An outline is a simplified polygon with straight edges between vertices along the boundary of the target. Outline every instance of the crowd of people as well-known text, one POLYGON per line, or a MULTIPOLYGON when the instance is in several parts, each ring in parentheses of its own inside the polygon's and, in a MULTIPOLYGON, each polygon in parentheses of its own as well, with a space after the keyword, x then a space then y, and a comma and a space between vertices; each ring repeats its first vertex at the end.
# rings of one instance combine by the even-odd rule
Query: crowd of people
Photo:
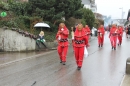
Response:
MULTIPOLYGON (((73 50, 77 66, 77 69, 80 70, 82 66, 84 56, 86 51, 85 52, 85 47, 86 49, 90 46, 89 41, 91 33, 91 31, 88 25, 83 26, 80 22, 79 24, 76 24, 75 27, 71 27, 71 32, 72 42, 73 50)), ((69 43, 68 40, 69 35, 69 31, 65 24, 64 23, 60 23, 59 26, 58 31, 56 35, 56 40, 58 41, 58 45, 57 49, 60 59, 60 64, 61 62, 64 66, 66 63, 66 57, 68 50, 69 43)), ((125 29, 121 26, 120 25, 118 26, 115 24, 114 23, 110 29, 109 36, 112 49, 116 50, 116 45, 121 46, 122 42, 123 30, 125 29)), ((104 41, 105 30, 103 25, 100 25, 98 29, 97 30, 98 45, 99 49, 101 47, 103 47, 104 41)), ((44 33, 42 30, 39 35, 39 39, 36 41, 41 41, 46 48, 46 46, 44 44, 44 33)), ((130 36, 130 24, 125 31, 126 32, 126 36, 127 38, 129 34, 130 36)))

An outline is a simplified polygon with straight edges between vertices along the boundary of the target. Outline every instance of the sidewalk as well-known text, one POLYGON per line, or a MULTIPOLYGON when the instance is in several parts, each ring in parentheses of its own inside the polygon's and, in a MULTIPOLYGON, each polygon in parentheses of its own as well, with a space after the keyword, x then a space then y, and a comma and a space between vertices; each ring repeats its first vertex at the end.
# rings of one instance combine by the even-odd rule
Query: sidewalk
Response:
POLYGON ((130 86, 130 75, 127 75, 127 73, 124 77, 120 86, 130 86))

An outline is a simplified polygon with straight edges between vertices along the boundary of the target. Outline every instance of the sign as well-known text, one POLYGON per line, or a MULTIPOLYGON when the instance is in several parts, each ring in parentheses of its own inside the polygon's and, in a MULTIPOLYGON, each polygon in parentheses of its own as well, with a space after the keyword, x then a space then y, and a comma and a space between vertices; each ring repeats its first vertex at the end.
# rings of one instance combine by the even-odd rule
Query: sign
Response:
POLYGON ((7 15, 7 13, 5 12, 1 12, 0 16, 2 17, 6 17, 7 15))

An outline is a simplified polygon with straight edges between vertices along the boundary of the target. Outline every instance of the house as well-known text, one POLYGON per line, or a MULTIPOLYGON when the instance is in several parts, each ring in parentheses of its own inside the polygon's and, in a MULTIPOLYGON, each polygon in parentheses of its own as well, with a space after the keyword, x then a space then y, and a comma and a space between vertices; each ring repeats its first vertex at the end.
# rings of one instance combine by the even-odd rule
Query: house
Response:
POLYGON ((87 8, 91 9, 92 11, 92 12, 96 13, 97 11, 97 5, 95 4, 95 0, 82 0, 82 4, 84 4, 84 7, 87 8))

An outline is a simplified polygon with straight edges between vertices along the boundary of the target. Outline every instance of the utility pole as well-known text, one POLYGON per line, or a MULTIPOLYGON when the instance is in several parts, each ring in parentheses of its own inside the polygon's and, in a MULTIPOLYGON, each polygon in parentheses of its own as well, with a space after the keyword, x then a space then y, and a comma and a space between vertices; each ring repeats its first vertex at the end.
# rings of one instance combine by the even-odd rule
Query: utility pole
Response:
POLYGON ((121 19, 121 23, 123 23, 123 16, 124 12, 123 11, 123 6, 122 8, 118 8, 122 10, 121 19))

